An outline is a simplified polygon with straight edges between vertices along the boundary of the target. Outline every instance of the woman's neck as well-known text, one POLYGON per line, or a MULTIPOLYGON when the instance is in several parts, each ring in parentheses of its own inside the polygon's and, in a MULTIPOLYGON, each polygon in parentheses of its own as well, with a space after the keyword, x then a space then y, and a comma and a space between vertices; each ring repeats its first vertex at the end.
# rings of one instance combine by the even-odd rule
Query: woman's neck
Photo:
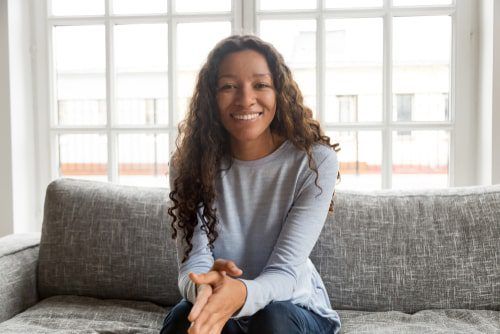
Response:
POLYGON ((231 140, 231 149, 233 157, 239 160, 247 161, 256 160, 264 157, 270 154, 276 150, 286 139, 270 132, 269 134, 256 139, 252 141, 241 141, 231 140))

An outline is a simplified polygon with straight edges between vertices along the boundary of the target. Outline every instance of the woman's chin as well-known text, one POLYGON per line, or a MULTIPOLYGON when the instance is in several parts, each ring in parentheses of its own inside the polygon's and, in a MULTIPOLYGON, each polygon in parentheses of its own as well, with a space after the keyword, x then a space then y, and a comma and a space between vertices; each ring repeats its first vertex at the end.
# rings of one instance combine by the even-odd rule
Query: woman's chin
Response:
POLYGON ((266 141, 267 140, 272 140, 270 135, 268 136, 267 134, 263 133, 246 132, 242 131, 244 132, 235 133, 231 134, 232 139, 235 143, 242 144, 258 143, 260 144, 266 141))

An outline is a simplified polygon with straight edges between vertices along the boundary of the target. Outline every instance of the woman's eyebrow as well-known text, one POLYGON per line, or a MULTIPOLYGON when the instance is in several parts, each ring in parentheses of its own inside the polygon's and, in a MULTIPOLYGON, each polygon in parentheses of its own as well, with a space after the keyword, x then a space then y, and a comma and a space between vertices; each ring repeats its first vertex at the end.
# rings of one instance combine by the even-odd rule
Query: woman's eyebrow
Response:
MULTIPOLYGON (((238 77, 236 75, 228 74, 221 74, 223 75, 219 75, 217 79, 219 80, 223 78, 229 78, 233 79, 238 77)), ((265 76, 272 77, 271 73, 257 73, 252 76, 254 77, 263 77, 265 76)))
POLYGON ((263 73, 261 74, 254 74, 254 77, 260 77, 267 76, 272 77, 270 73, 263 73))

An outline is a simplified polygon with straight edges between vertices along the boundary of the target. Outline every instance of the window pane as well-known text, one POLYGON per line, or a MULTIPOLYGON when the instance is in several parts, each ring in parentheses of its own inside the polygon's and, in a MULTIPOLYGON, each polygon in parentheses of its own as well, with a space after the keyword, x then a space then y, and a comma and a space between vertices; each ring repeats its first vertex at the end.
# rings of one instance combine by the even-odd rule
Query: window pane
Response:
POLYGON ((325 24, 326 32, 326 98, 325 119, 327 123, 382 121, 382 95, 383 73, 382 69, 383 55, 383 21, 379 18, 367 18, 365 19, 338 19, 326 20, 325 24))
POLYGON ((212 0, 208 1, 204 0, 175 0, 176 11, 181 12, 231 12, 231 0, 212 0))
POLYGON ((168 134, 121 134, 118 136, 119 156, 119 183, 131 185, 157 187, 168 187, 167 170, 168 172, 169 151, 168 134))
POLYGON ((168 39, 167 24, 135 24, 133 25, 115 25, 115 48, 116 96, 117 100, 116 107, 116 121, 120 124, 138 125, 167 124, 168 120, 167 100, 168 86, 168 78, 167 74, 168 66, 168 39))
POLYGON ((259 0, 258 5, 259 10, 284 10, 305 9, 315 9, 317 5, 317 0, 259 0))
POLYGON ((135 0, 113 0, 113 12, 116 14, 152 14, 167 13, 167 0, 143 0, 139 1, 135 0))
POLYGON ((107 139, 106 135, 92 134, 63 134, 58 136, 59 154, 59 176, 64 177, 79 178, 104 181, 107 181, 107 139))
POLYGON ((197 75, 208 54, 213 48, 217 42, 231 34, 231 26, 230 22, 205 22, 203 23, 186 23, 178 24, 177 47, 178 94, 177 101, 177 108, 174 115, 175 122, 182 120, 187 110, 188 104, 193 93, 194 88, 197 75))
POLYGON ((336 188, 343 189, 381 189, 381 172, 382 150, 382 139, 380 131, 330 131, 326 133, 331 139, 331 143, 339 142, 341 150, 338 152, 339 166, 341 177, 341 181, 336 188))
POLYGON ((106 101, 105 62, 105 41, 104 26, 63 26, 55 27, 53 31, 53 46, 56 92, 56 123, 62 125, 102 125, 106 123, 106 101))
POLYGON ((52 0, 51 2, 52 10, 52 14, 60 16, 63 15, 103 15, 105 12, 105 0, 52 0))
POLYGON ((304 98, 305 105, 312 109, 313 113, 316 113, 316 20, 263 20, 260 24, 260 34, 261 38, 273 44, 276 48, 283 56, 286 63, 291 69, 295 80, 298 84, 304 98))
POLYGON ((328 8, 352 8, 375 7, 379 7, 383 5, 383 0, 359 0, 355 1, 349 0, 326 0, 325 3, 325 7, 328 8))
POLYGON ((453 3, 453 0, 393 0, 393 5, 396 6, 417 6, 436 5, 449 5, 453 3))
POLYGON ((431 17, 408 17, 394 18, 393 29, 393 55, 394 59, 393 82, 394 99, 393 104, 393 119, 398 121, 399 107, 397 101, 400 94, 413 96, 413 102, 405 112, 410 113, 409 121, 444 121, 449 120, 448 98, 450 85, 451 22, 451 18, 447 16, 435 16, 431 17))
POLYGON ((393 188, 436 188, 448 186, 449 158, 450 135, 448 131, 438 130, 428 130, 424 131, 393 131, 393 164, 392 169, 393 177, 392 182, 393 188))

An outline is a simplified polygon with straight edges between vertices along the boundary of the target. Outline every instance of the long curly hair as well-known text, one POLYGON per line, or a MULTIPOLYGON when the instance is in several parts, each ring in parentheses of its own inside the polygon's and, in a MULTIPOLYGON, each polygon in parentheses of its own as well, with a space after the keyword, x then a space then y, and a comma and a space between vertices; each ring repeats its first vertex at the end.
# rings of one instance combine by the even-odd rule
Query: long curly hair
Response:
MULTIPOLYGON (((329 137, 324 134, 318 122, 312 118, 312 111, 304 105, 302 94, 282 56, 273 46, 252 35, 234 35, 220 41, 209 54, 205 63, 200 70, 194 92, 185 118, 179 125, 179 135, 176 141, 177 149, 172 157, 170 169, 175 171, 173 186, 169 195, 172 204, 167 211, 172 218, 172 238, 176 239, 178 230, 182 230, 187 247, 182 262, 186 261, 193 247, 191 241, 199 217, 202 224, 201 228, 208 236, 209 246, 213 251, 213 245, 218 236, 217 228, 217 212, 213 206, 216 198, 215 181, 221 170, 221 163, 227 159, 231 165, 230 136, 220 120, 216 99, 219 65, 228 54, 246 50, 254 50, 264 56, 271 72, 276 96, 276 114, 270 125, 271 132, 289 140, 296 148, 305 152, 309 160, 309 166, 316 174, 316 186, 318 178, 317 167, 312 155, 312 146, 317 143, 329 146, 338 151, 338 144, 331 144, 329 137)), ((332 201, 330 211, 334 210, 332 201)), ((339 173, 336 179, 340 179, 339 173)))

